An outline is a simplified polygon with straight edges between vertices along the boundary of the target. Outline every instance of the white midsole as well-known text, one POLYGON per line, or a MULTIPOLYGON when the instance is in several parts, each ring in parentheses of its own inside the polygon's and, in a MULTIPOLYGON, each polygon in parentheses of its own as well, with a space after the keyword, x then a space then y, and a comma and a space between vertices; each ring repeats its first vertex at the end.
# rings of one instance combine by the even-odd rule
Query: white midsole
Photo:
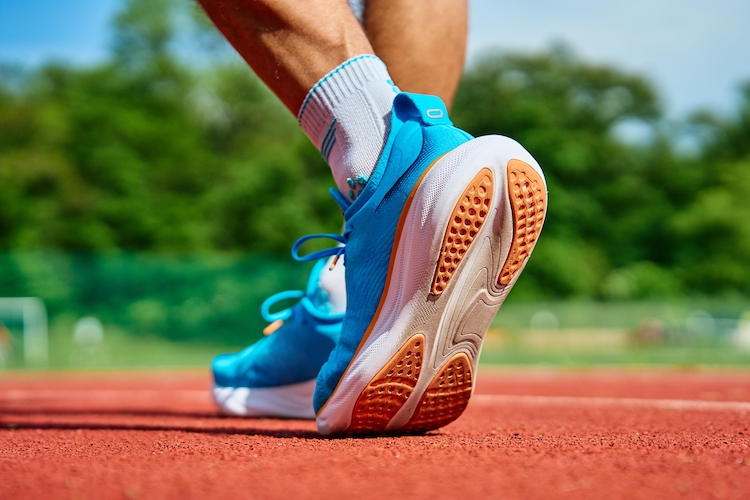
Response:
POLYGON ((459 352, 464 352, 468 355, 475 373, 483 339, 489 325, 515 280, 505 287, 497 285, 497 278, 511 247, 513 235, 513 220, 507 188, 507 164, 513 158, 529 164, 543 176, 538 164, 524 148, 509 138, 498 136, 487 136, 475 139, 457 148, 438 161, 427 174, 417 190, 406 218, 397 248, 385 301, 371 334, 348 368, 328 402, 317 416, 318 430, 325 435, 343 432, 349 427, 354 406, 361 392, 411 336, 421 332, 426 338, 422 372, 411 396, 390 422, 388 428, 400 428, 411 418, 422 394, 445 361, 459 352), (445 230, 457 202, 465 189, 483 167, 492 169, 494 190, 492 209, 445 291, 437 298, 430 295, 431 285, 445 230))
POLYGON ((315 415, 312 402, 315 385, 315 379, 304 382, 277 387, 267 388, 228 387, 213 386, 212 393, 215 402, 223 414, 250 417, 273 417, 307 419, 314 419, 315 415))

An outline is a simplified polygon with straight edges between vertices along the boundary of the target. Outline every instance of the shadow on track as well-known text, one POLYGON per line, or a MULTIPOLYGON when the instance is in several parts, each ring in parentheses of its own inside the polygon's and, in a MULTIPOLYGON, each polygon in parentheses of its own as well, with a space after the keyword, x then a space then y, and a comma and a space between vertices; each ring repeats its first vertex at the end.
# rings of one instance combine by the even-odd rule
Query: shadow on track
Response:
POLYGON ((318 439, 325 439, 316 432, 307 430, 281 429, 242 428, 234 427, 195 427, 185 426, 136 424, 128 425, 120 424, 74 423, 42 423, 20 422, 1 422, 0 428, 15 430, 24 429, 47 430, 103 430, 110 431, 114 430, 133 431, 176 431, 200 434, 225 435, 238 435, 259 436, 279 438, 318 439))
POLYGON ((6 409, 0 408, 0 415, 42 415, 46 414, 55 415, 112 415, 133 416, 176 417, 199 418, 217 419, 234 418, 243 418, 222 415, 217 412, 208 411, 204 412, 166 410, 138 409, 71 409, 49 408, 25 409, 6 409))
POLYGON ((0 411, 0 430, 34 429, 39 430, 77 430, 82 429, 93 430, 152 431, 178 431, 199 434, 260 436, 287 439, 292 438, 314 440, 360 439, 389 438, 400 436, 437 436, 441 434, 439 430, 428 432, 381 434, 366 434, 322 437, 317 431, 297 428, 273 429, 238 426, 203 426, 201 422, 197 422, 193 425, 172 425, 160 423, 151 424, 114 422, 110 423, 80 422, 38 422, 18 420, 12 420, 14 414, 20 417, 43 417, 47 415, 52 419, 56 417, 113 416, 130 417, 152 417, 208 419, 217 424, 220 422, 250 424, 254 422, 265 422, 288 423, 293 428, 295 424, 310 425, 311 421, 277 418, 259 418, 226 416, 213 413, 198 413, 167 411, 121 411, 109 410, 77 411, 56 409, 47 411, 23 410, 0 411))

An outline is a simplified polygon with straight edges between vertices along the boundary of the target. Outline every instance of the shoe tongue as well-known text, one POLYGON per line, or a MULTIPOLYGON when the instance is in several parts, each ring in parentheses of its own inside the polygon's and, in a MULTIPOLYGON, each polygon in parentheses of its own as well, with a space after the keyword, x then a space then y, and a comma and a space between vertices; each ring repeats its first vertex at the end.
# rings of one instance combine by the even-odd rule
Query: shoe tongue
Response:
POLYGON ((329 258, 325 266, 321 266, 317 281, 317 285, 310 298, 317 309, 323 312, 334 314, 340 314, 346 312, 346 294, 344 270, 344 255, 337 262, 333 269, 329 269, 334 257, 329 258))

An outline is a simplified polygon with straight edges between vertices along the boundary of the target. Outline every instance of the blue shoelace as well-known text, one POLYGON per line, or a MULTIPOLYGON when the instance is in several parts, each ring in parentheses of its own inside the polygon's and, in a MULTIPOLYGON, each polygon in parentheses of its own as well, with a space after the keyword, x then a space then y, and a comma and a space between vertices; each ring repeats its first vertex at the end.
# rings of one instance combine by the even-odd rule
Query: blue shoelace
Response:
POLYGON ((307 262, 316 260, 327 257, 334 256, 333 260, 328 269, 333 269, 340 257, 345 254, 347 238, 350 231, 348 228, 343 235, 337 234, 330 234, 322 233, 307 235, 297 240, 292 247, 292 257, 299 262, 307 262), (299 250, 304 243, 314 239, 331 239, 341 244, 338 246, 316 251, 305 255, 299 255, 299 250))
POLYGON ((294 305, 277 312, 271 312, 271 307, 277 303, 286 300, 295 299, 299 299, 298 302, 310 316, 320 321, 335 319, 340 315, 343 319, 343 314, 333 314, 320 311, 303 290, 291 290, 277 293, 271 296, 264 301, 261 306, 261 315, 269 324, 263 331, 264 335, 269 335, 273 333, 287 320, 292 317, 294 305))

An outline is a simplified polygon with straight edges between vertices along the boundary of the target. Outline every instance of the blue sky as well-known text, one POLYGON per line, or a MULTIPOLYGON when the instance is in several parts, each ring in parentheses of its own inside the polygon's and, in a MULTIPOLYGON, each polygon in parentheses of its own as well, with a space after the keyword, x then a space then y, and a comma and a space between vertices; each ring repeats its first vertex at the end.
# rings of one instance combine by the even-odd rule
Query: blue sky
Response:
MULTIPOLYGON (((491 47, 524 51, 540 51, 555 41, 565 41, 585 59, 596 62, 611 63, 648 76, 657 86, 671 116, 680 116, 702 106, 725 111, 733 108, 738 82, 750 79, 750 30, 746 27, 750 16, 750 2, 746 0, 635 0, 606 2, 601 0, 471 0, 471 27, 469 45, 470 59, 491 47)), ((121 0, 0 0, 0 60, 35 64, 52 59, 87 64, 106 57, 109 39, 109 20, 120 4, 121 0)))
POLYGON ((35 64, 51 58, 59 59, 78 63, 86 63, 102 59, 107 54, 110 19, 121 3, 120 0, 0 0, 0 60, 35 64))

